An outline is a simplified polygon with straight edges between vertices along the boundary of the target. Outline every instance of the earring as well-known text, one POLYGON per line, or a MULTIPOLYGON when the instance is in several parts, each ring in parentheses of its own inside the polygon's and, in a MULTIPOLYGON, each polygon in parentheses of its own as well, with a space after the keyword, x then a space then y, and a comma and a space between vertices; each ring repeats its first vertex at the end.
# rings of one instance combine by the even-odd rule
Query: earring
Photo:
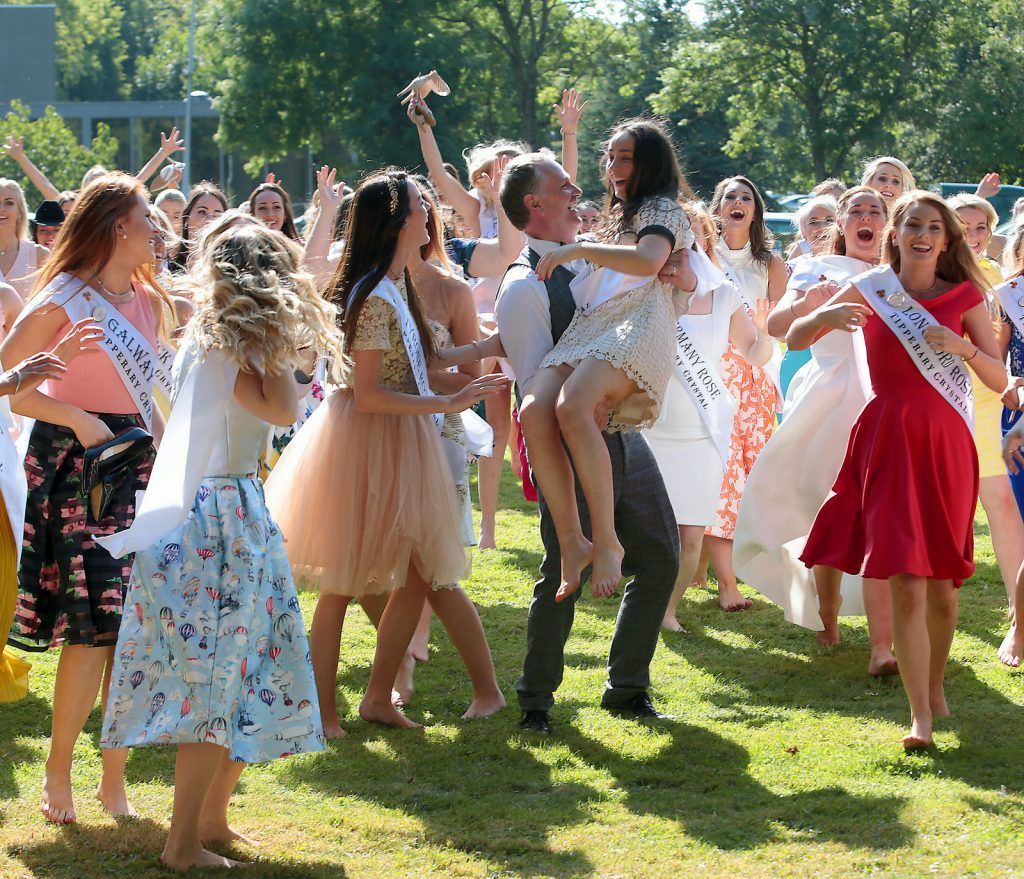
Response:
POLYGON ((120 233, 120 237, 125 240, 128 238, 127 234, 122 230, 120 233))

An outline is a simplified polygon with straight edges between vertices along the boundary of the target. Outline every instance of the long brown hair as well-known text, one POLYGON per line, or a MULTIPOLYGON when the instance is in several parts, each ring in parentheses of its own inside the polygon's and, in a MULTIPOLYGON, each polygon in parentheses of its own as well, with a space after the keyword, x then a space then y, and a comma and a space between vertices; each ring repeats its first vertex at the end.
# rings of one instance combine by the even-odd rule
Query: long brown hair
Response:
POLYGON ((661 120, 641 117, 627 120, 615 126, 604 146, 606 154, 612 140, 622 134, 629 134, 633 139, 633 171, 627 183, 625 200, 616 196, 605 165, 604 175, 606 194, 603 214, 615 223, 616 231, 624 231, 644 203, 653 198, 662 197, 674 202, 679 200, 694 201, 696 196, 686 180, 666 124, 661 120))
POLYGON ((757 186, 748 178, 741 175, 724 178, 716 186, 710 206, 712 212, 721 226, 720 210, 726 189, 733 184, 741 184, 751 191, 754 201, 754 213, 749 232, 749 240, 751 255, 758 264, 767 267, 771 260, 774 237, 765 222, 766 209, 764 199, 757 186))
POLYGON ((846 236, 840 231, 841 219, 847 212, 851 201, 862 195, 871 195, 880 204, 883 214, 888 218, 888 207, 885 201, 876 190, 869 186, 863 185, 858 185, 844 191, 837 200, 837 207, 836 216, 826 248, 825 253, 835 255, 846 255, 846 236))
MULTIPOLYGON (((146 200, 147 191, 144 185, 134 177, 122 172, 111 172, 95 178, 78 195, 75 208, 64 222, 51 254, 40 270, 30 298, 37 295, 60 274, 68 273, 91 285, 114 255, 117 239, 117 222, 137 206, 139 196, 146 200)), ((147 261, 135 269, 131 280, 140 283, 150 296, 164 304, 174 313, 172 300, 158 282, 151 262, 147 261)))
POLYGON ((285 216, 281 232, 294 241, 302 241, 297 230, 294 219, 294 211, 289 194, 279 185, 275 183, 262 183, 253 190, 248 200, 249 211, 255 218, 255 203, 258 196, 264 192, 272 192, 277 194, 282 200, 285 216))
POLYGON ((445 236, 444 227, 437 201, 437 196, 432 186, 426 178, 420 175, 415 175, 411 178, 416 184, 426 205, 427 211, 427 228, 429 239, 420 249, 420 257, 427 262, 432 261, 448 274, 453 274, 454 270, 445 245, 445 236))
POLYGON ((955 284, 970 280, 983 294, 992 288, 968 244, 959 218, 942 197, 924 190, 912 190, 897 199, 883 235, 882 261, 889 264, 897 274, 902 266, 899 250, 893 236, 909 210, 916 204, 923 203, 935 208, 941 216, 947 239, 947 249, 939 255, 936 267, 936 277, 955 284))
MULTIPOLYGON (((350 352, 360 314, 367 298, 384 277, 394 258, 399 235, 410 212, 408 173, 398 168, 387 168, 372 174, 361 182, 354 195, 346 227, 344 248, 340 262, 325 291, 324 297, 337 305, 341 314, 341 325, 346 352, 350 352)), ((424 352, 428 360, 437 352, 434 338, 425 321, 407 266, 404 271, 409 307, 417 327, 424 352)))

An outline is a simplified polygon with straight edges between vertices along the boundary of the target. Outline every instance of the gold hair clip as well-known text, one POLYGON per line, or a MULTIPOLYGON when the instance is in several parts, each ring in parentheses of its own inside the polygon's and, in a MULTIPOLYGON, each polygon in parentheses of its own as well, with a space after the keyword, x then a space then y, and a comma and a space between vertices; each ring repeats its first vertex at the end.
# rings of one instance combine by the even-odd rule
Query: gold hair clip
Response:
POLYGON ((390 215, 396 215, 398 208, 398 190, 396 182, 392 178, 388 177, 387 180, 387 185, 390 197, 389 212, 390 215))

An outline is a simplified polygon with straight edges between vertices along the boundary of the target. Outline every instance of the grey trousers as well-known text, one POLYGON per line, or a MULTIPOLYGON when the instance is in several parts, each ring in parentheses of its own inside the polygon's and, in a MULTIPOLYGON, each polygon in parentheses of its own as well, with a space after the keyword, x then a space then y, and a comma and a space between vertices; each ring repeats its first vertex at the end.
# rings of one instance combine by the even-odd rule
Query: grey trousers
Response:
MULTIPOLYGON (((610 648, 606 687, 601 701, 604 706, 619 705, 649 688, 649 667, 657 645, 662 621, 675 583, 679 565, 678 528, 657 463, 643 438, 637 433, 605 433, 612 466, 616 533, 625 551, 623 571, 630 579, 625 588, 610 648)), ((575 602, 584 589, 558 604, 554 599, 560 583, 560 547, 552 520, 542 497, 540 501, 540 528, 545 554, 528 614, 526 655, 523 672, 516 686, 520 709, 549 711, 554 703, 554 694, 563 679, 565 646, 573 623, 575 602)), ((577 497, 584 533, 589 537, 591 532, 589 514, 577 479, 577 497)))

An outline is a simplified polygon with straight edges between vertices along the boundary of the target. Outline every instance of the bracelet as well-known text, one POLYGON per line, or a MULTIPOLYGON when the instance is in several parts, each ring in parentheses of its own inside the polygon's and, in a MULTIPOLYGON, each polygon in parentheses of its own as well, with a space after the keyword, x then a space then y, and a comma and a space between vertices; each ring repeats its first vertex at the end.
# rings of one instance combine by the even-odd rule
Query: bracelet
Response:
POLYGON ((977 345, 975 345, 975 349, 971 356, 963 359, 965 363, 969 362, 974 359, 978 355, 979 349, 977 345))
POLYGON ((482 355, 480 351, 480 344, 478 340, 472 340, 471 345, 478 360, 482 358, 482 355))
POLYGON ((564 136, 577 136, 577 131, 575 130, 571 131, 567 131, 566 132, 564 128, 560 128, 560 133, 564 136))
POLYGON ((798 300, 794 300, 789 307, 790 312, 794 319, 799 319, 803 315, 798 315, 795 311, 795 305, 798 300))
POLYGON ((16 379, 16 387, 14 392, 14 396, 18 394, 20 390, 20 386, 22 382, 22 376, 20 370, 15 369, 14 372, 14 376, 16 379))

